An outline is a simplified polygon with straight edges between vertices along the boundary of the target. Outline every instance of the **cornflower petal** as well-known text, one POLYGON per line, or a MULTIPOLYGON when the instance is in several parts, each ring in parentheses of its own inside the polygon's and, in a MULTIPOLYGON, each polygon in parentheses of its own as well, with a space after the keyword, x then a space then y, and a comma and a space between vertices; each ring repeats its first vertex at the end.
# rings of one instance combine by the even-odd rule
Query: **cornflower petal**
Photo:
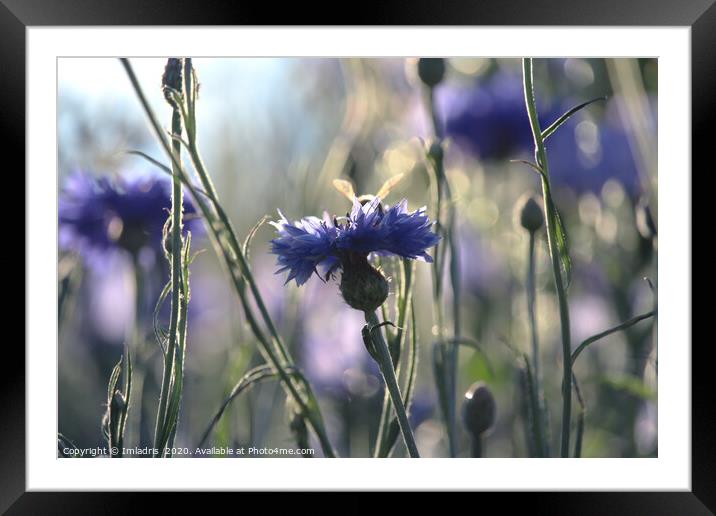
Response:
POLYGON ((336 259, 333 255, 333 245, 337 231, 333 224, 315 217, 306 217, 292 224, 279 210, 280 220, 271 223, 278 231, 279 236, 271 241, 271 252, 277 255, 278 273, 289 271, 286 283, 295 280, 298 287, 306 282, 319 266, 327 270, 331 269, 335 264, 336 259))

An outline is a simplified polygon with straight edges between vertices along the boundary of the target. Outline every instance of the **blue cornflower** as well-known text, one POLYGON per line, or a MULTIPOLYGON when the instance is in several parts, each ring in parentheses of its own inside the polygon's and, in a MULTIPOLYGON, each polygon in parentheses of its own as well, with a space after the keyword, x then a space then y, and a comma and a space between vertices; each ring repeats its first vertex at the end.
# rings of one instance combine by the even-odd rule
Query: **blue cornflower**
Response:
POLYGON ((388 286, 383 274, 368 263, 368 254, 391 255, 431 262, 427 250, 437 244, 439 237, 431 231, 432 225, 423 208, 408 213, 406 200, 385 208, 377 197, 364 205, 354 198, 353 208, 344 221, 332 220, 325 214, 323 219, 307 217, 291 224, 280 212, 281 220, 271 223, 278 229, 279 237, 271 241, 271 253, 278 255, 277 263, 280 267, 277 273, 289 271, 287 283, 294 278, 297 285, 303 284, 320 267, 327 278, 332 276, 336 270, 342 269, 340 289, 343 296, 350 306, 364 311, 373 310, 381 305, 387 296, 388 286))
MULTIPOLYGON (((122 178, 112 181, 105 177, 97 179, 83 173, 75 173, 68 177, 60 194, 58 207, 59 243, 61 248, 79 252, 88 262, 102 260, 105 252, 116 250, 123 250, 136 255, 145 248, 161 254, 163 227, 167 219, 171 202, 169 181, 150 177, 130 179, 122 178)), ((184 207, 186 218, 185 230, 188 226, 193 231, 199 229, 193 206, 185 198, 184 207)))

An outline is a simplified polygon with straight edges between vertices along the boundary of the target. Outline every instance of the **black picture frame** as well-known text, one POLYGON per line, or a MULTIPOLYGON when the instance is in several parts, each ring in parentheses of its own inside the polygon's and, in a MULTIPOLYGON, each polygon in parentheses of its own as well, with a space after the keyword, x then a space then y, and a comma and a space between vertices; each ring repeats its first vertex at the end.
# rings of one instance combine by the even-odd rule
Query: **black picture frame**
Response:
MULTIPOLYGON (((14 170, 25 170, 25 97, 26 29, 33 26, 188 25, 275 25, 302 23, 312 25, 464 25, 691 26, 692 134, 692 168, 709 172, 710 127, 716 108, 716 0, 669 1, 665 0, 635 0, 627 3, 622 0, 465 0, 446 2, 415 0, 408 2, 384 1, 370 5, 288 3, 206 0, 0 0, 0 122, 5 158, 14 157, 14 170)), ((480 504, 490 502, 502 511, 528 505, 534 514, 713 514, 716 510, 716 417, 714 413, 714 389, 709 386, 711 363, 707 358, 711 338, 693 342, 667 343, 663 345, 692 346, 692 492, 533 493, 522 495, 480 494, 480 504)), ((6 343, 2 361, 13 364, 2 368, 0 398, 0 510, 8 510, 8 514, 96 514, 125 513, 138 502, 137 495, 130 493, 25 493, 25 355, 23 349, 6 343)), ((362 498, 352 508, 370 510, 370 503, 362 498)), ((697 224, 702 227, 707 219, 693 218, 692 235, 697 224)), ((222 503, 223 498, 211 500, 213 504, 222 503)), ((687 175, 691 171, 669 172, 687 175)), ((170 506, 165 506, 165 512, 174 512, 170 506)), ((469 509, 470 502, 460 505, 469 509)))

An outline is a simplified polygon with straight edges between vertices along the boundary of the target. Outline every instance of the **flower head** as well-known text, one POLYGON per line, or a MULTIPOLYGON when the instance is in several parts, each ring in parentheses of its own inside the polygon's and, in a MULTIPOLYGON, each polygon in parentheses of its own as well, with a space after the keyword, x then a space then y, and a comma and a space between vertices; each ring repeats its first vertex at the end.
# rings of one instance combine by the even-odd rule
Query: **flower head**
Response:
POLYGON ((350 306, 363 310, 371 310, 379 307, 388 295, 387 283, 381 272, 372 267, 367 260, 369 254, 391 255, 431 262, 427 250, 437 244, 439 238, 431 229, 432 224, 425 213, 425 207, 408 213, 406 200, 385 208, 377 197, 363 205, 355 198, 352 210, 342 223, 338 219, 307 217, 291 224, 280 212, 281 220, 271 223, 278 229, 279 237, 271 241, 271 253, 278 255, 279 272, 290 271, 286 283, 294 279, 297 285, 303 285, 320 266, 325 277, 331 277, 336 270, 342 269, 341 292, 350 306))
MULTIPOLYGON (((67 178, 59 198, 58 215, 60 242, 62 248, 75 250, 88 259, 101 258, 105 252, 120 249, 135 254, 146 247, 161 254, 162 231, 171 203, 169 182, 147 177, 136 179, 119 178, 115 182, 105 178, 96 179, 84 173, 76 173, 67 178)), ((183 209, 187 215, 196 213, 193 206, 185 200, 183 209)), ((188 216, 186 225, 195 231, 199 226, 188 216)))

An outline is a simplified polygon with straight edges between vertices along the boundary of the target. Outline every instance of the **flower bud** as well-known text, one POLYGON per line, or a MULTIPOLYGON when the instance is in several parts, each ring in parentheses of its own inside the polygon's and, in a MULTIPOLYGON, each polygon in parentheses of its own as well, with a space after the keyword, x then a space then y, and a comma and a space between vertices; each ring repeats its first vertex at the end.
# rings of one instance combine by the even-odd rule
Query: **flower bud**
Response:
POLYGON ((438 142, 434 142, 429 145, 428 154, 432 160, 436 163, 442 162, 444 155, 444 150, 442 144, 438 142))
POLYGON ((531 195, 526 195, 517 203, 519 214, 519 218, 521 226, 531 233, 535 232, 541 228, 544 223, 544 217, 542 209, 539 202, 531 195))
POLYGON ((475 382, 468 390, 465 395, 463 402, 461 415, 464 428, 474 437, 481 436, 493 426, 496 418, 496 404, 493 395, 487 386, 482 382, 475 382))
POLYGON ((168 58, 164 73, 162 77, 162 88, 165 99, 174 109, 176 106, 173 97, 173 92, 182 92, 183 68, 183 59, 179 58, 168 58))
POLYGON ((441 58, 420 58, 418 61, 418 74, 422 82, 429 87, 433 87, 440 83, 444 77, 445 71, 445 61, 441 58))
POLYGON ((642 237, 645 239, 651 240, 655 238, 657 234, 656 226, 649 206, 648 201, 645 197, 641 197, 639 200, 635 209, 636 213, 636 223, 637 229, 642 237))
POLYGON ((372 312, 382 305, 388 295, 388 283, 384 275, 368 263, 367 258, 353 254, 344 259, 342 264, 343 269, 340 287, 341 294, 348 305, 355 309, 367 312, 372 312))
POLYGON ((111 406, 112 417, 124 410, 127 406, 125 397, 120 390, 116 390, 112 399, 111 406))

